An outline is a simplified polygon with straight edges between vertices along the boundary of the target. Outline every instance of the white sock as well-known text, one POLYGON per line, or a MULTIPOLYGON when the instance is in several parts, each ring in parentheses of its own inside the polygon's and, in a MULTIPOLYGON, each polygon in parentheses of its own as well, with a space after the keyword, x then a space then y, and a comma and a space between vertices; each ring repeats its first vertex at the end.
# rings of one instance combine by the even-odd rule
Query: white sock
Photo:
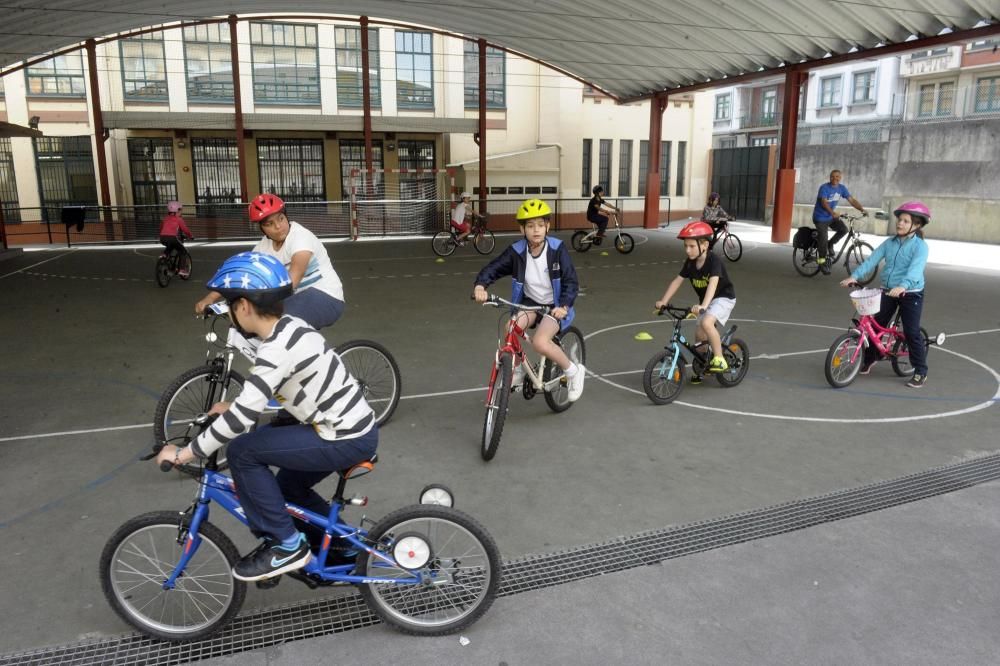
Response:
POLYGON ((571 378, 575 376, 579 369, 578 365, 574 363, 571 363, 570 367, 565 370, 564 373, 567 378, 571 378))

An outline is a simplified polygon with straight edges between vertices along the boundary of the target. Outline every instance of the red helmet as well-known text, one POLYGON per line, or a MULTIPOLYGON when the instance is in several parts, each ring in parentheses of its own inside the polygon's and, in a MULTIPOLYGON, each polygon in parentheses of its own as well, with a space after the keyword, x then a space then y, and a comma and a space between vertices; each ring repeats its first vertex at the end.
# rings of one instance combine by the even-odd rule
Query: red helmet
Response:
POLYGON ((261 223, 269 216, 284 210, 284 202, 278 196, 267 193, 258 195, 250 204, 248 208, 250 221, 253 223, 261 223))
POLYGON ((928 207, 923 203, 919 201, 912 201, 901 204, 894 212, 897 217, 902 213, 909 213, 911 218, 925 226, 929 224, 931 215, 928 207))
POLYGON ((708 239, 712 237, 713 233, 712 227, 704 221, 698 220, 689 223, 682 228, 677 237, 680 239, 708 239))

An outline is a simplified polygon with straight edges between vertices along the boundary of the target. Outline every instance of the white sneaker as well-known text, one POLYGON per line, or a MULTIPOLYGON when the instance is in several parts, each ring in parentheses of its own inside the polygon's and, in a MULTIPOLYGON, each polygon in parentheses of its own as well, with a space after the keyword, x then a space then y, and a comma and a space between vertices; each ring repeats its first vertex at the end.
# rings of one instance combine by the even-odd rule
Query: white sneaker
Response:
POLYGON ((577 371, 574 376, 568 378, 568 399, 571 403, 576 401, 581 397, 583 390, 586 370, 583 364, 577 364, 577 371))

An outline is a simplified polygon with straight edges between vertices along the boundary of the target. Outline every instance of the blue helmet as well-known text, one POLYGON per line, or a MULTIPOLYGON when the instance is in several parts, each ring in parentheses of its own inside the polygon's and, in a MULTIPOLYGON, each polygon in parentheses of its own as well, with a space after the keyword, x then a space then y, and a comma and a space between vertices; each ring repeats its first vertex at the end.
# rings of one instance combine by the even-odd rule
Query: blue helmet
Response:
POLYGON ((265 306, 272 305, 283 300, 291 295, 293 291, 291 279, 284 265, 276 257, 256 252, 243 252, 227 259, 212 278, 206 283, 206 287, 221 294, 228 302, 241 298, 245 298, 258 305, 265 306))

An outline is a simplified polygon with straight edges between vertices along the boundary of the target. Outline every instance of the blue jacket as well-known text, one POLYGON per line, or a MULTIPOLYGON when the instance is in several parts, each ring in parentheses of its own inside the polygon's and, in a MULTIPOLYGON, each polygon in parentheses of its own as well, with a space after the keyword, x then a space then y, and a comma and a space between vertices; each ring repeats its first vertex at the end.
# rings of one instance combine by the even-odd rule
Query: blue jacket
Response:
MULTIPOLYGON (((552 284, 553 294, 558 296, 554 305, 568 307, 568 314, 561 322, 561 329, 565 330, 574 319, 575 311, 573 307, 579 288, 577 276, 568 251, 564 243, 557 238, 547 237, 547 268, 552 284)), ((524 297, 524 284, 527 260, 528 244, 524 238, 512 244, 499 256, 482 269, 476 278, 475 284, 487 287, 502 277, 509 275, 513 278, 511 302, 521 303, 524 297)))
POLYGON ((886 240, 873 252, 871 256, 852 272, 852 279, 867 273, 876 267, 881 260, 886 260, 881 277, 883 287, 887 289, 902 287, 909 292, 918 292, 924 290, 924 271, 928 256, 928 245, 922 238, 915 236, 902 241, 896 235, 886 240))

